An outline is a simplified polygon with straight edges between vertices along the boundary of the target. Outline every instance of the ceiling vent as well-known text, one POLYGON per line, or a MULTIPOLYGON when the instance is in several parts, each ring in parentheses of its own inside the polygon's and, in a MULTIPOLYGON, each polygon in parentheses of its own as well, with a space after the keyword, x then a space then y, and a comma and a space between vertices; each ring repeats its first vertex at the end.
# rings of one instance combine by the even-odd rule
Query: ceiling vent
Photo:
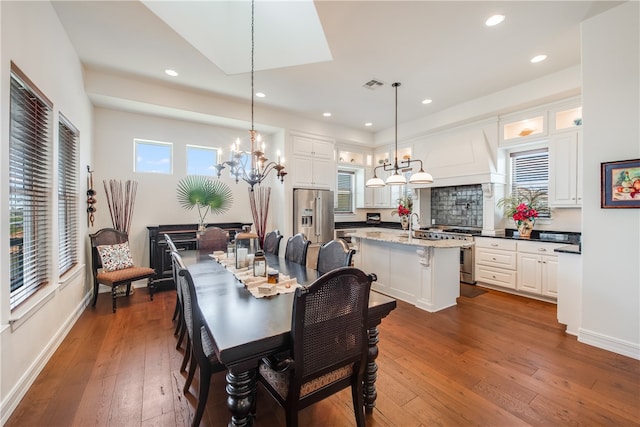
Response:
POLYGON ((372 79, 364 84, 363 83, 363 87, 370 90, 374 90, 384 85, 384 83, 380 81, 375 79, 372 79))

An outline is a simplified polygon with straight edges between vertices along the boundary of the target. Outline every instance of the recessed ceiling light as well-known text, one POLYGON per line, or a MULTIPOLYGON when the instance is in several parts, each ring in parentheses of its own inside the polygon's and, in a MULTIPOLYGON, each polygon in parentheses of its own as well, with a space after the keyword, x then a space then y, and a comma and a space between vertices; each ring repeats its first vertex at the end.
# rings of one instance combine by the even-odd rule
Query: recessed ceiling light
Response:
POLYGON ((322 114, 324 115, 322 116, 327 117, 331 117, 332 114, 330 112, 326 112, 322 114))
POLYGON ((370 122, 368 122, 366 123, 365 124, 366 127, 371 127, 372 125, 372 123, 370 122))
POLYGON ((426 104, 424 105, 432 103, 432 100, 430 99, 424 99, 422 102, 422 104, 426 104))
POLYGON ((255 95, 256 97, 260 98, 264 98, 266 95, 264 93, 260 92, 256 92, 255 95))
POLYGON ((170 76, 174 77, 178 76, 178 72, 172 69, 165 69, 165 73, 170 76))
POLYGON ((541 54, 542 55, 537 55, 533 57, 530 61, 532 63, 537 63, 543 61, 547 58, 547 55, 541 54))
POLYGON ((504 21, 505 17, 504 15, 497 14, 492 16, 485 21, 485 25, 490 27, 493 26, 497 25, 504 21))

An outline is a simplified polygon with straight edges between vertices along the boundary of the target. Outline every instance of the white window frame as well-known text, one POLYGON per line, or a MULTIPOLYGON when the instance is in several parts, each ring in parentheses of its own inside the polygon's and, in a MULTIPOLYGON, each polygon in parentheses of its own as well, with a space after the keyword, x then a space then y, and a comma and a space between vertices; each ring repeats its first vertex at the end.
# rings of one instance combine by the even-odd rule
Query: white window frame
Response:
POLYGON ((9 299, 10 309, 13 310, 35 293, 51 282, 51 228, 52 178, 53 162, 52 158, 53 104, 28 78, 12 61, 10 77, 9 172, 9 205, 10 263, 9 299))
POLYGON ((186 175, 198 175, 213 176, 217 176, 217 170, 214 166, 220 163, 220 157, 219 148, 210 147, 194 145, 187 144, 185 149, 186 175), (189 150, 198 151, 203 155, 208 154, 211 152, 213 153, 213 157, 211 165, 209 165, 207 169, 207 173, 194 173, 190 171, 190 167, 189 162, 190 158, 189 154, 189 150))
POLYGON ((58 134, 58 234, 58 265, 60 277, 68 272, 78 263, 79 223, 79 206, 78 183, 79 176, 78 165, 78 145, 79 131, 63 115, 59 113, 58 134))
MULTIPOLYGON (((133 142, 134 146, 133 171, 136 173, 145 173, 158 174, 173 175, 173 143, 167 142, 148 140, 135 138, 133 142), (158 168, 158 170, 145 170, 139 168, 139 148, 142 144, 150 147, 155 146, 169 149, 168 150, 168 157, 167 161, 168 165, 168 170, 165 168, 158 168)), ((156 160, 156 162, 165 160, 161 158, 162 159, 156 160)))
POLYGON ((353 169, 339 168, 337 172, 336 179, 336 189, 334 197, 334 215, 351 215, 355 214, 356 196, 356 173, 353 169), (350 194, 351 198, 351 206, 349 211, 338 211, 338 201, 340 193, 345 193, 350 194), (339 175, 344 174, 351 176, 350 185, 350 191, 340 191, 339 186, 339 175))
POLYGON ((516 187, 543 189, 547 192, 547 201, 546 205, 549 210, 549 214, 540 214, 537 220, 542 223, 549 223, 551 218, 551 212, 548 199, 549 185, 549 149, 548 142, 547 140, 534 144, 529 144, 525 146, 515 147, 507 151, 508 167, 508 195, 511 195, 516 187), (514 184, 513 157, 521 156, 529 154, 541 153, 542 152, 546 152, 547 156, 547 175, 546 186, 535 185, 531 188, 528 184, 520 185, 514 184))

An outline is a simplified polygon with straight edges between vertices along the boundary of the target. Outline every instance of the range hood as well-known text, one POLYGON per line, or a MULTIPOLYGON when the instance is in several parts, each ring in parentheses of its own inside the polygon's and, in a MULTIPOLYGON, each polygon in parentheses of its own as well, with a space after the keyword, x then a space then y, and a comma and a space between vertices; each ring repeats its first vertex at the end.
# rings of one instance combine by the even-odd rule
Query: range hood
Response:
POLYGON ((506 183, 505 169, 506 165, 505 153, 499 153, 498 146, 498 124, 497 119, 422 136, 413 140, 413 157, 422 159, 426 170, 434 177, 434 183, 426 185, 412 185, 413 188, 425 188, 489 183, 502 184, 506 183))

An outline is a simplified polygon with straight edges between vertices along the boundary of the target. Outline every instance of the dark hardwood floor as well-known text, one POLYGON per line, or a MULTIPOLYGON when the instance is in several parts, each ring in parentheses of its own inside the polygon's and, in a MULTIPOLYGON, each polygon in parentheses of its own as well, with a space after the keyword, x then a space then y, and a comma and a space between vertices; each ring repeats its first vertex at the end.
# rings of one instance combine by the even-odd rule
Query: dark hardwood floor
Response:
MULTIPOLYGON (((367 419, 368 426, 565 426, 640 426, 640 361, 581 344, 557 323, 555 305, 489 290, 474 298, 460 297, 458 306, 434 314, 428 313, 402 302, 381 324, 377 407, 367 419)), ((175 302, 175 292, 158 292, 151 303, 145 289, 138 289, 132 297, 119 299, 117 313, 112 315, 109 296, 100 295, 96 309, 87 308, 7 423, 7 427, 46 426, 188 426, 193 415, 198 384, 196 379, 188 396, 182 394, 185 375, 178 371, 183 351, 176 351, 171 318, 175 302)), ((355 424, 349 390, 301 411, 300 422, 303 426, 350 426, 355 424)), ((226 426, 229 418, 225 404, 224 373, 213 376, 210 396, 202 426, 226 426)), ((257 426, 284 426, 284 413, 259 386, 257 426)))

